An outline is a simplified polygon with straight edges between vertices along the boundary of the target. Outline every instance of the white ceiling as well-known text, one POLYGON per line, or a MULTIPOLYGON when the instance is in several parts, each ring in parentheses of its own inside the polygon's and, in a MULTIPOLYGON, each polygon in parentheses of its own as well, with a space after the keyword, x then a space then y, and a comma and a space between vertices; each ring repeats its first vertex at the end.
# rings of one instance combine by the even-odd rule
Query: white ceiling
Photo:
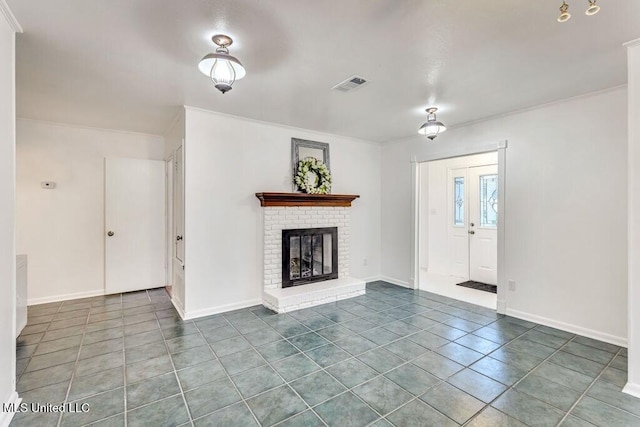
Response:
POLYGON ((266 121, 377 141, 385 141, 414 134, 424 120, 424 108, 430 104, 441 108, 438 118, 450 126, 626 83, 626 53, 621 43, 640 37, 640 0, 598 0, 603 10, 593 18, 583 15, 588 0, 568 0, 573 18, 563 25, 556 22, 560 0, 270 0, 100 0, 7 0, 24 30, 17 41, 18 116, 36 119, 157 134, 162 134, 182 104, 266 121), (196 67, 200 58, 214 49, 209 37, 218 32, 230 34, 236 41, 230 50, 247 68, 247 77, 237 82, 232 91, 222 96, 196 67), (330 91, 331 87, 354 74, 366 77, 371 83, 350 93, 330 91))

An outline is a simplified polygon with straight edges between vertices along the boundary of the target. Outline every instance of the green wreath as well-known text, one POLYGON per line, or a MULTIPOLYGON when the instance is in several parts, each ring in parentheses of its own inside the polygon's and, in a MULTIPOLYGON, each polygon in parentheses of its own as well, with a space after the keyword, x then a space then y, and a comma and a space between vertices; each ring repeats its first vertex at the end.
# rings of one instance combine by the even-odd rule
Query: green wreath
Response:
POLYGON ((326 165, 320 160, 311 157, 307 157, 299 161, 298 165, 297 172, 294 178, 295 183, 299 189, 309 194, 328 194, 331 188, 332 181, 330 172, 326 165))

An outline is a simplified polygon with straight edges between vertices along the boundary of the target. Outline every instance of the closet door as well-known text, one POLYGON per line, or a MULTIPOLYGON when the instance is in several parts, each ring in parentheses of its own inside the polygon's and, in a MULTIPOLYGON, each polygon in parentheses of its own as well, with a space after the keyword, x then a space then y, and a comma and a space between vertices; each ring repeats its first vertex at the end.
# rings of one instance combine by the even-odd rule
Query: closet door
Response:
POLYGON ((161 287, 165 285, 165 161, 121 158, 107 158, 105 164, 105 293, 116 293, 161 287))

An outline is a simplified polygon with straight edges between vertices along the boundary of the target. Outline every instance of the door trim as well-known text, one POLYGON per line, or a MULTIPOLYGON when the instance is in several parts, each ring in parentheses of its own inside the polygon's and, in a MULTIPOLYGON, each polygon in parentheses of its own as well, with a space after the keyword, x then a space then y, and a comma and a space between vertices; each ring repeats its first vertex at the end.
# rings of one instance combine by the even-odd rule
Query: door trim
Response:
POLYGON ((173 208, 174 190, 173 186, 174 176, 174 157, 172 153, 165 161, 165 218, 166 222, 165 257, 165 286, 172 287, 173 283, 173 213, 174 215, 173 208))
POLYGON ((506 150, 508 146, 508 140, 503 140, 495 144, 488 144, 475 147, 461 147, 439 153, 411 157, 411 219, 410 223, 412 240, 410 261, 411 267, 410 288, 419 289, 420 266, 420 196, 421 190, 420 163, 451 158, 491 152, 497 152, 498 156, 497 168, 498 172, 498 191, 500 196, 498 200, 498 210, 499 214, 497 234, 497 281, 498 285, 497 294, 497 312, 504 315, 507 309, 506 302, 506 294, 507 290, 506 281, 505 225, 507 215, 506 206, 506 150))

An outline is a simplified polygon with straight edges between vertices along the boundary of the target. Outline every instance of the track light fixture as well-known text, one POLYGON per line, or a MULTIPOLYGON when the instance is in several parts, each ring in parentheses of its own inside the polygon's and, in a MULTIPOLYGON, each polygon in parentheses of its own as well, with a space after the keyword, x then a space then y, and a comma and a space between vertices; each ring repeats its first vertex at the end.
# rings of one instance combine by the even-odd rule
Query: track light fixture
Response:
POLYGON ((561 12, 558 18, 557 19, 558 22, 563 23, 567 21, 571 18, 571 14, 568 12, 569 6, 564 0, 560 8, 560 12, 561 12))
MULTIPOLYGON (((556 20, 561 23, 567 22, 571 18, 571 14, 569 12, 569 5, 563 0, 562 4, 560 7, 560 14, 556 20)), ((596 5, 597 0, 588 0, 588 6, 585 12, 586 16, 592 16, 596 14, 600 11, 600 6, 596 5)))
POLYGON ((596 14, 600 11, 600 7, 597 5, 596 4, 596 0, 589 0, 589 5, 585 13, 587 16, 591 16, 596 14))

